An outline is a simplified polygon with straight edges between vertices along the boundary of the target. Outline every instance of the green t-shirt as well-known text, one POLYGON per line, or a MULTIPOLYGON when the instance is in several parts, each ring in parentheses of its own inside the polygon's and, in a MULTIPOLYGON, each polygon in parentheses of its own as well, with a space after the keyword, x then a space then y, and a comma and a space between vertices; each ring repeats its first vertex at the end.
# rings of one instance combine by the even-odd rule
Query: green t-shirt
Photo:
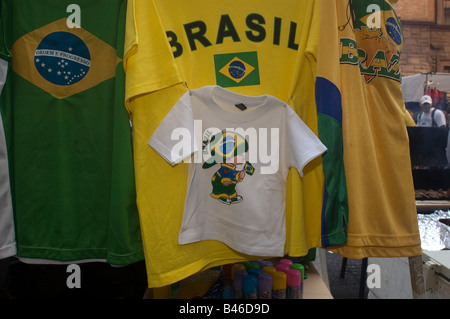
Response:
POLYGON ((23 258, 44 259, 63 261, 86 260, 103 260, 113 264, 128 264, 144 259, 136 203, 130 125, 124 103, 125 79, 122 62, 126 5, 126 0, 80 0, 74 5, 69 1, 40 0, 8 0, 2 2, 3 34, 7 48, 12 53, 12 70, 9 74, 1 98, 1 105, 9 156, 18 256, 23 258))

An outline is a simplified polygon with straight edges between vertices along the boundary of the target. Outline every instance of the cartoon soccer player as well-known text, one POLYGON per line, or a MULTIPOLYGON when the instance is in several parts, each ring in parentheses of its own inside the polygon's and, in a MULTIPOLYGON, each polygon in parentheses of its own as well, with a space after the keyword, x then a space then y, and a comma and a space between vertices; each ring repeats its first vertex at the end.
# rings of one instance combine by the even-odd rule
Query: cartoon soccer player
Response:
POLYGON ((245 154, 248 150, 248 143, 246 139, 240 135, 234 132, 225 130, 213 136, 210 141, 211 154, 211 158, 201 166, 206 169, 211 167, 220 162, 220 167, 213 176, 211 181, 213 189, 210 196, 225 204, 235 204, 242 201, 243 197, 237 194, 236 187, 238 183, 242 182, 246 174, 252 175, 254 171, 253 167, 248 161, 245 165, 243 170, 238 170, 237 166, 244 163, 245 159, 245 154))

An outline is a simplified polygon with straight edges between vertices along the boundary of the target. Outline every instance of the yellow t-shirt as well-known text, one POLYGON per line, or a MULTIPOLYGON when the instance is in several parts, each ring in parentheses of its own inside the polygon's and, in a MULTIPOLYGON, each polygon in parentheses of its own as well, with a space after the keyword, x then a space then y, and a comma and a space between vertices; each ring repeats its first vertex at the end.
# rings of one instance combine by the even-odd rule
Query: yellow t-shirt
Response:
POLYGON ((407 132, 405 121, 405 110, 401 89, 401 77, 399 65, 399 58, 403 43, 401 24, 388 1, 375 0, 368 3, 364 1, 353 1, 351 6, 347 0, 324 0, 321 14, 320 39, 318 57, 318 78, 327 80, 338 88, 342 98, 342 127, 344 160, 349 206, 348 242, 344 245, 332 249, 347 258, 415 256, 421 255, 420 236, 418 227, 407 132), (338 58, 330 56, 334 52, 338 58))
MULTIPOLYGON (((222 264, 250 259, 258 257, 243 255, 216 241, 205 241, 179 246, 177 240, 181 224, 186 189, 187 165, 181 164, 172 167, 147 145, 149 138, 177 100, 189 89, 194 89, 209 85, 219 85, 240 94, 251 95, 270 94, 289 104, 313 132, 317 134, 317 115, 314 92, 318 27, 319 0, 245 1, 232 0, 221 3, 203 0, 137 0, 129 2, 124 62, 127 74, 126 106, 132 117, 136 178, 137 198, 146 259, 149 287, 163 286, 180 280, 200 270, 222 264)), ((321 246, 321 215, 324 180, 321 157, 306 165, 302 179, 292 168, 288 180, 288 186, 286 218, 287 234, 285 251, 292 256, 305 256, 310 248, 321 246)))

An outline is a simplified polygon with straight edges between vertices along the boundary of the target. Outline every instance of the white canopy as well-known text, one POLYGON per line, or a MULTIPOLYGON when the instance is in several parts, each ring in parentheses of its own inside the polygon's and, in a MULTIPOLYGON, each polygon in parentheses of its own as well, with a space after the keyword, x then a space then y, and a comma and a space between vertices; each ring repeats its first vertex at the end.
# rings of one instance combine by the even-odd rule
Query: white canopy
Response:
POLYGON ((418 102, 423 95, 427 88, 435 88, 441 91, 450 91, 450 73, 422 73, 414 75, 408 76, 403 77, 402 82, 402 90, 405 103, 410 102, 418 102))

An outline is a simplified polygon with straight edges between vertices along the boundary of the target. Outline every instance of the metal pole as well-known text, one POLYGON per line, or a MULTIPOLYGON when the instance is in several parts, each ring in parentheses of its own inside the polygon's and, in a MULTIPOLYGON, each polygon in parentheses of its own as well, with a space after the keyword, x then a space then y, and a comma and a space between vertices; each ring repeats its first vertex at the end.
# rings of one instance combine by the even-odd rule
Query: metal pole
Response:
POLYGON ((423 270, 422 256, 417 256, 408 258, 410 271, 411 282, 413 297, 413 299, 426 299, 425 285, 424 281, 423 270))
POLYGON ((367 274, 368 258, 363 258, 362 260, 361 273, 360 278, 360 282, 359 299, 366 299, 366 284, 367 274))

